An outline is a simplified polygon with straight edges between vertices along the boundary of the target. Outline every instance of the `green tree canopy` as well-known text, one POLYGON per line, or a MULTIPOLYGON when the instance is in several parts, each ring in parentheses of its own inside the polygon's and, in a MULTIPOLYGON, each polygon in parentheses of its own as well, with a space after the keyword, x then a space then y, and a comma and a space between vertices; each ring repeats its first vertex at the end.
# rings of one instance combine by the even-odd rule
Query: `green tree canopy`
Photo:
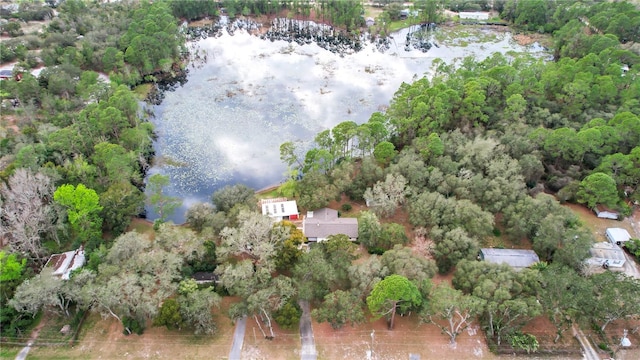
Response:
POLYGON ((619 199, 615 180, 607 174, 598 172, 588 176, 581 181, 579 189, 576 195, 579 202, 584 203, 590 208, 594 208, 597 204, 602 204, 606 206, 613 207, 619 202, 619 199))
POLYGON ((75 239, 91 244, 92 242, 97 241, 101 238, 101 231, 102 219, 99 213, 104 209, 100 204, 100 199, 95 190, 88 188, 83 184, 79 184, 75 186, 67 184, 58 187, 54 193, 54 201, 61 205, 67 210, 67 216, 73 232, 75 239))
POLYGON ((405 313, 411 309, 415 309, 419 308, 423 301, 423 299, 417 287, 405 277, 393 274, 387 277, 375 285, 371 293, 367 298, 367 304, 370 311, 377 318, 384 316, 388 319, 389 329, 393 329, 396 312, 405 313))

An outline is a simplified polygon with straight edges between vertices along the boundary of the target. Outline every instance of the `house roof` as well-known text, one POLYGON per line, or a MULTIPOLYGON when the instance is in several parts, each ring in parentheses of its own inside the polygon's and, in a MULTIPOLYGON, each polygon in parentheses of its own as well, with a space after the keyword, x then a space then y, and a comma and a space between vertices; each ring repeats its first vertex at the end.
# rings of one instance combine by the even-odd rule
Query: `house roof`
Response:
POLYGON ((327 208, 323 208, 313 211, 308 211, 307 214, 306 219, 316 221, 320 221, 329 222, 335 220, 339 218, 338 211, 333 209, 327 208))
POLYGON ((58 254, 55 254, 51 256, 42 271, 50 271, 53 276, 59 277, 65 280, 68 280, 71 272, 83 266, 85 261, 84 251, 82 247, 78 249, 58 254))
POLYGON ((214 282, 218 280, 218 276, 212 272, 195 272, 192 276, 192 277, 197 283, 201 283, 214 282))
POLYGON ((297 215, 298 211, 297 204, 295 200, 289 201, 272 201, 274 202, 266 201, 261 201, 262 214, 272 217, 281 217, 286 216, 297 215))
POLYGON ((533 250, 511 249, 481 248, 481 258, 486 261, 498 264, 504 263, 516 269, 520 269, 528 267, 535 263, 540 261, 538 255, 533 250))
POLYGON ((624 252, 620 247, 614 244, 607 242, 597 242, 591 247, 590 252, 592 258, 596 263, 601 264, 607 263, 609 267, 622 267, 626 260, 624 252))
POLYGON ((303 221, 303 227, 304 235, 309 238, 327 238, 328 236, 342 234, 346 235, 350 238, 358 238, 358 222, 356 218, 342 218, 338 217, 338 211, 330 208, 323 208, 308 212, 303 221))
POLYGON ((631 239, 631 237, 627 230, 623 228, 607 228, 605 232, 607 237, 614 243, 619 242, 625 242, 631 239))

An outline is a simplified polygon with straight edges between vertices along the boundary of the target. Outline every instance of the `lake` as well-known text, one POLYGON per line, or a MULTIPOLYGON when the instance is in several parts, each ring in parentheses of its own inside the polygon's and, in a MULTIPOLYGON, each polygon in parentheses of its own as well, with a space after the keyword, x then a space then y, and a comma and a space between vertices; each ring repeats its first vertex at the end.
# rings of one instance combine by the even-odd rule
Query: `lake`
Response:
MULTIPOLYGON (((163 102, 152 109, 158 138, 154 145, 158 160, 148 174, 161 173, 170 176, 171 185, 165 192, 183 199, 183 205, 170 220, 182 224, 187 208, 198 202, 208 202, 214 191, 228 184, 242 183, 257 190, 283 181, 286 168, 279 158, 279 145, 286 141, 296 141, 309 148, 316 133, 348 120, 363 124, 375 111, 384 111, 402 82, 411 82, 429 74, 434 58, 451 64, 470 55, 482 60, 494 53, 526 52, 546 55, 539 45, 519 46, 508 32, 470 26, 465 28, 465 35, 433 46, 428 52, 404 50, 408 28, 392 34, 390 48, 383 52, 368 41, 360 52, 342 55, 325 50, 314 44, 299 45, 294 42, 265 40, 241 30, 188 43, 193 52, 202 59, 190 65, 187 83, 166 93, 163 102)), ((150 220, 158 216, 147 209, 150 220)))

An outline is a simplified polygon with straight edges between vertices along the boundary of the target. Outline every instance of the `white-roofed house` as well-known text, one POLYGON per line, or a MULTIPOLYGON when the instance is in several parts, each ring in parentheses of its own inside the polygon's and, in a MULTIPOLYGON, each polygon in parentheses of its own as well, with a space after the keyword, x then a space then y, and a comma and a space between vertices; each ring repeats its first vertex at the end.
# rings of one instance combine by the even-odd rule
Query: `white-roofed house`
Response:
POLYGON ((260 203, 263 215, 267 215, 276 221, 289 220, 298 220, 299 214, 296 201, 294 200, 289 201, 284 198, 276 198, 274 199, 262 199, 260 203))
POLYGON ((594 244, 590 250, 591 257, 585 260, 585 264, 588 266, 597 267, 601 267, 604 269, 608 269, 622 271, 624 270, 624 266, 626 259, 624 252, 618 245, 607 242, 598 242, 594 244))
POLYGON ((343 234, 349 237, 351 241, 357 240, 358 234, 358 222, 357 218, 342 218, 338 216, 338 211, 330 208, 323 208, 313 211, 308 211, 303 220, 303 232, 308 241, 313 242, 319 242, 326 241, 329 236, 343 234))
POLYGON ((58 254, 53 254, 46 263, 41 273, 43 274, 48 272, 54 277, 59 278, 64 280, 68 280, 72 271, 80 268, 84 265, 85 261, 84 249, 81 247, 78 249, 58 254))

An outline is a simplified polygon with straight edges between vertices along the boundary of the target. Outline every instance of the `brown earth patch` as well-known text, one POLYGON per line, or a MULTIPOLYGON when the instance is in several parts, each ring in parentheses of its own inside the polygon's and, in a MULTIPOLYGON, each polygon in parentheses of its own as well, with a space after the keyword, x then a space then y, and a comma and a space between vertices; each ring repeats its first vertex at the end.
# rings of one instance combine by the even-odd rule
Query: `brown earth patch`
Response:
POLYGON ((535 43, 538 43, 546 47, 551 47, 551 43, 552 39, 550 35, 546 34, 532 33, 521 34, 513 34, 513 38, 518 44, 522 46, 526 46, 531 45, 535 43))
POLYGON ((595 213, 583 205, 567 203, 562 206, 565 206, 572 210, 580 219, 583 223, 585 227, 592 231, 597 241, 606 241, 605 232, 607 228, 614 227, 623 228, 629 231, 630 235, 636 234, 636 236, 640 236, 636 231, 632 223, 639 223, 640 219, 639 211, 635 211, 633 216, 628 217, 621 221, 615 220, 598 218, 595 213))
MULTIPOLYGON (((623 360, 640 359, 640 319, 626 319, 624 320, 618 320, 611 323, 606 327, 605 332, 606 339, 610 349, 614 352, 614 356, 609 357, 623 360), (627 338, 631 341, 631 346, 628 348, 624 348, 619 344, 626 328, 627 332, 627 338)), ((589 334, 593 342, 597 344, 604 339, 593 334, 589 334)))
POLYGON ((555 325, 550 321, 548 317, 544 315, 541 315, 529 321, 521 330, 524 333, 534 335, 540 344, 539 352, 547 354, 552 353, 560 355, 564 355, 568 358, 581 359, 581 348, 579 343, 572 334, 571 329, 564 331, 558 341, 554 342, 557 332, 555 325))
POLYGON ((18 120, 16 116, 12 115, 3 115, 2 118, 2 124, 6 129, 15 133, 15 134, 19 134, 20 133, 20 129, 18 125, 18 120))
MULTIPOLYGON (((263 360, 280 359, 284 360, 293 359, 300 359, 300 354, 301 342, 299 332, 297 328, 289 330, 282 329, 273 321, 275 338, 271 340, 266 339, 260 330, 260 328, 254 318, 247 318, 246 330, 244 340, 241 356, 242 359, 263 360)), ((265 332, 270 334, 265 323, 260 324, 265 332)))
POLYGON ((482 332, 478 331, 477 324, 459 336, 455 347, 450 345, 448 336, 441 333, 439 328, 431 324, 421 324, 417 316, 413 315, 396 318, 395 330, 388 330, 386 320, 382 319, 370 321, 353 327, 347 326, 336 331, 327 323, 321 323, 313 322, 314 336, 319 359, 367 359, 367 351, 373 351, 373 358, 377 360, 406 360, 410 354, 419 354, 422 359, 498 359, 487 348, 482 332))

